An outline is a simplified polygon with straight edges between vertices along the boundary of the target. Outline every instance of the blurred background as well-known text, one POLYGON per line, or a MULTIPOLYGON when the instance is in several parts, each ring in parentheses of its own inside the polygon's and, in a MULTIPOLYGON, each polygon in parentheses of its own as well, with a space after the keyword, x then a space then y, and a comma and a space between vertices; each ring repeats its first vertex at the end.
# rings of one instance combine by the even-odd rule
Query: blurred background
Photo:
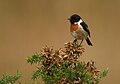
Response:
POLYGON ((56 49, 61 48, 63 48, 64 43, 69 41, 73 41, 75 39, 71 36, 70 32, 69 28, 70 24, 67 19, 73 14, 79 14, 88 25, 90 29, 91 35, 91 40, 94 46, 90 47, 86 44, 85 40, 83 44, 86 49, 85 52, 81 58, 81 59, 85 61, 89 61, 92 60, 96 62, 98 69, 102 70, 108 68, 109 68, 109 72, 107 76, 101 80, 100 84, 120 84, 119 78, 120 78, 120 44, 120 10, 120 0, 0 0, 0 78, 1 78, 3 74, 8 74, 12 75, 16 73, 17 70, 21 72, 23 74, 22 81, 26 81, 27 83, 31 83, 31 75, 33 70, 34 72, 35 68, 36 67, 30 66, 32 65, 27 64, 26 60, 27 56, 31 56, 33 53, 38 52, 42 49, 45 45, 52 46, 56 49))

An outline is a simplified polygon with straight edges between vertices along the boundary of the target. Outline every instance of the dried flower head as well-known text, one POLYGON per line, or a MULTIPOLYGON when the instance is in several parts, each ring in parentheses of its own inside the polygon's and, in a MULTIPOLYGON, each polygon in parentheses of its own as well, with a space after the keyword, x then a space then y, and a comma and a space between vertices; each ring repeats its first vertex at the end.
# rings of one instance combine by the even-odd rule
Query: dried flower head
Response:
POLYGON ((87 62, 83 61, 79 62, 79 60, 78 60, 82 55, 85 50, 83 47, 84 46, 79 46, 79 43, 76 42, 76 43, 70 41, 70 42, 65 43, 64 48, 64 49, 59 48, 61 49, 54 50, 53 47, 50 47, 46 46, 42 49, 41 54, 37 54, 32 56, 34 57, 29 57, 28 62, 32 63, 30 64, 37 63, 41 63, 41 65, 38 65, 37 69, 39 69, 34 73, 32 78, 35 79, 40 76, 41 76, 43 80, 44 80, 46 84, 98 84, 100 79, 101 78, 107 75, 108 70, 105 71, 101 73, 98 69, 97 71, 96 65, 94 61, 87 62))

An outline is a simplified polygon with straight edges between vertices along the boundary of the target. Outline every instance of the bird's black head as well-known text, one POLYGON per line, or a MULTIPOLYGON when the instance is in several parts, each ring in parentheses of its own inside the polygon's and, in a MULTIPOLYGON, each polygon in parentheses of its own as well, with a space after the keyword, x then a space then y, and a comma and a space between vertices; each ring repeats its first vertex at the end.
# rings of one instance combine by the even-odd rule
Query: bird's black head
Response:
POLYGON ((78 22, 81 18, 79 15, 75 14, 71 16, 68 20, 70 20, 70 23, 73 24, 76 22, 78 22))

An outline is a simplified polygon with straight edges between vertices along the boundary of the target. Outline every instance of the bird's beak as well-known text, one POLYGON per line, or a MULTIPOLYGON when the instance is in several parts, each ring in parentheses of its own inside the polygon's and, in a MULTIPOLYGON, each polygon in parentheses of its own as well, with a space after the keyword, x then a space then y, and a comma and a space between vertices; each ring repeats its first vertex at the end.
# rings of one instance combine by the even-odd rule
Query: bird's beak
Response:
POLYGON ((70 20, 70 18, 67 19, 70 20))

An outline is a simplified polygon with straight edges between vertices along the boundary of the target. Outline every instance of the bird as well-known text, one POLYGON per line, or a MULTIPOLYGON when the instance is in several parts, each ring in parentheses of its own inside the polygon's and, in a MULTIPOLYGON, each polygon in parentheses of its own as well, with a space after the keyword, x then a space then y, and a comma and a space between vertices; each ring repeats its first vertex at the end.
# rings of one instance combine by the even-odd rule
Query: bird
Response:
POLYGON ((71 35, 75 38, 74 42, 78 41, 76 40, 81 40, 80 45, 80 47, 82 43, 84 39, 85 39, 87 43, 89 46, 93 46, 93 45, 90 40, 89 38, 90 36, 90 32, 88 28, 88 26, 82 19, 78 14, 74 14, 69 18, 68 19, 70 22, 70 29, 71 35))

